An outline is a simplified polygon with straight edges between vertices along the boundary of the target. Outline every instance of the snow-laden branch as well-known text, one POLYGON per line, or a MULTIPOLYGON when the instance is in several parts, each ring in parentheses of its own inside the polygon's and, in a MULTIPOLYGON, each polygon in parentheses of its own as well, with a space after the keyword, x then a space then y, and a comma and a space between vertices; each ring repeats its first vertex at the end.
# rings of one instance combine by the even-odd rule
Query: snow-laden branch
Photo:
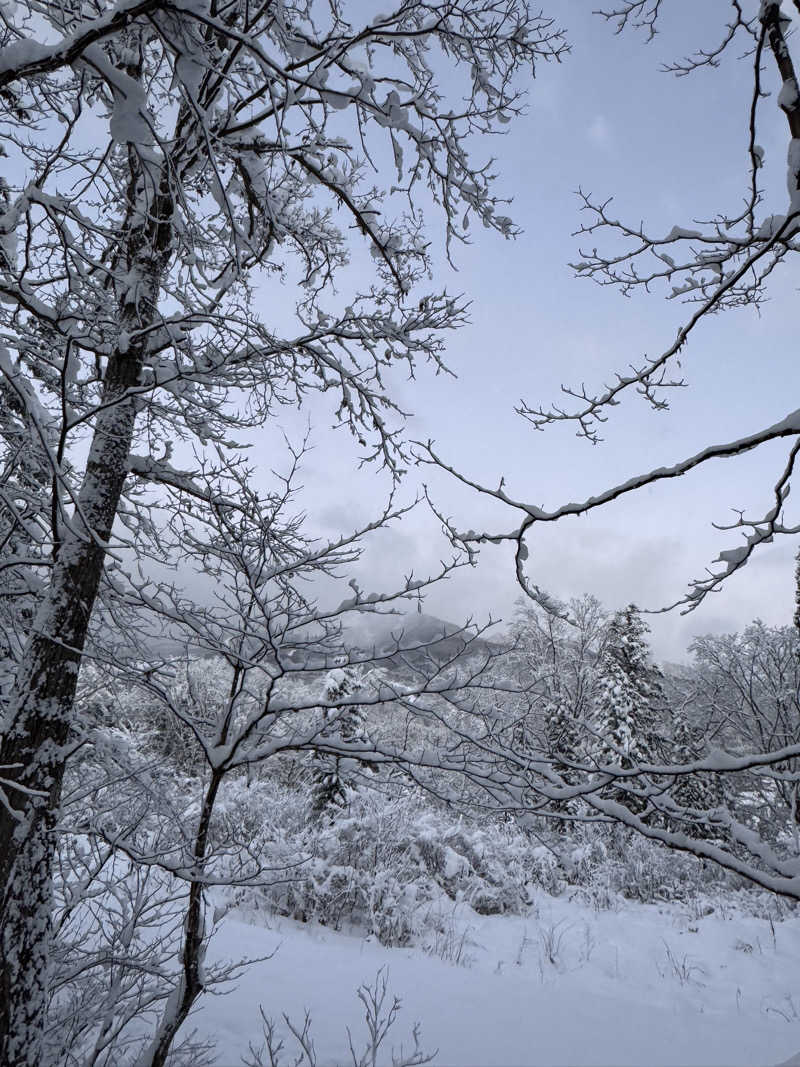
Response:
MULTIPOLYGON (((582 208, 591 218, 577 233, 595 240, 598 233, 619 241, 619 248, 608 250, 593 245, 574 266, 577 275, 631 293, 664 284, 671 288, 668 296, 697 304, 670 344, 658 355, 631 365, 598 388, 562 385, 568 403, 542 407, 522 401, 516 411, 540 431, 561 423, 574 425, 578 436, 598 445, 602 426, 630 395, 640 395, 655 412, 668 410, 667 390, 687 386, 681 369, 688 347, 711 314, 738 308, 758 308, 772 274, 797 253, 800 216, 800 91, 787 35, 789 21, 779 0, 762 3, 757 17, 746 16, 738 0, 733 0, 722 43, 667 68, 680 76, 716 66, 737 39, 747 40, 752 81, 747 118, 747 194, 744 208, 731 212, 720 210, 712 219, 673 226, 666 232, 650 229, 644 223, 628 224, 611 213, 610 200, 598 201, 581 191, 582 208), (787 203, 783 214, 760 214, 763 195, 760 182, 764 152, 758 143, 758 129, 763 103, 766 58, 771 57, 782 84, 775 103, 786 118, 789 137, 787 160, 787 203)), ((681 477, 714 459, 736 457, 777 439, 799 437, 800 417, 795 411, 782 420, 733 441, 708 445, 681 461, 645 470, 588 498, 544 509, 508 492, 502 477, 496 486, 477 483, 438 455, 429 441, 423 448, 423 457, 474 491, 500 502, 519 515, 519 524, 510 530, 463 531, 463 525, 441 517, 451 539, 474 554, 482 542, 513 544, 517 579, 524 592, 550 611, 558 611, 554 598, 537 583, 535 571, 527 564, 534 525, 593 512, 642 488, 681 477)), ((755 519, 739 514, 738 521, 721 529, 742 529, 745 543, 721 551, 705 576, 691 580, 688 593, 671 605, 690 612, 748 562, 756 550, 779 534, 796 534, 800 526, 783 518, 797 453, 796 440, 772 489, 774 503, 755 519)), ((631 1, 602 12, 619 32, 630 26, 645 28, 651 37, 668 4, 631 1)))
MULTIPOLYGON (((182 971, 146 1057, 148 1067, 163 1067, 176 1033, 205 987, 203 874, 213 862, 217 793, 230 771, 293 748, 312 751, 324 734, 324 710, 278 690, 298 650, 323 661, 340 651, 347 614, 395 612, 463 564, 460 552, 424 577, 405 574, 385 589, 364 592, 349 571, 361 554, 360 538, 402 518, 406 508, 392 503, 361 529, 320 542, 303 534, 303 517, 293 505, 299 454, 268 491, 255 492, 242 438, 318 392, 330 406, 333 422, 351 435, 359 460, 381 464, 396 485, 407 467, 406 413, 389 387, 398 369, 414 379, 426 364, 443 371, 445 336, 465 321, 467 300, 429 289, 434 257, 425 220, 432 206, 442 219, 445 251, 469 237, 471 218, 505 238, 516 233, 498 198, 482 141, 518 115, 536 62, 560 58, 567 46, 554 23, 521 0, 405 0, 348 20, 345 5, 308 3, 223 5, 168 0, 100 0, 94 7, 49 0, 4 5, 0 29, 0 117, 8 165, 0 182, 0 339, 7 354, 0 369, 0 545, 14 564, 0 571, 0 634, 13 634, 13 655, 2 661, 3 734, 0 747, 10 811, 0 806, 0 898, 13 904, 0 918, 0 1060, 39 1067, 49 994, 48 939, 52 897, 53 825, 68 761, 90 746, 75 703, 83 659, 133 673, 150 671, 170 709, 169 664, 153 656, 148 641, 182 639, 222 657, 234 677, 221 713, 202 704, 174 715, 205 758, 209 779, 196 811, 179 815, 183 870, 195 873, 182 923, 182 971), (353 582, 339 607, 315 601, 318 585, 337 584, 347 571, 353 582), (374 255, 371 275, 352 260, 354 241, 374 255), (269 732, 294 717, 316 717, 281 736, 269 732)), ((137 810, 104 827, 118 844, 139 832, 148 813, 137 810)), ((346 758, 329 738, 326 758, 346 758)))
POLYGON ((173 6, 163 0, 118 0, 96 17, 80 22, 72 28, 72 32, 53 44, 44 44, 21 34, 3 48, 0 58, 0 90, 16 81, 30 79, 72 65, 85 53, 86 49, 98 42, 120 33, 137 18, 173 6))

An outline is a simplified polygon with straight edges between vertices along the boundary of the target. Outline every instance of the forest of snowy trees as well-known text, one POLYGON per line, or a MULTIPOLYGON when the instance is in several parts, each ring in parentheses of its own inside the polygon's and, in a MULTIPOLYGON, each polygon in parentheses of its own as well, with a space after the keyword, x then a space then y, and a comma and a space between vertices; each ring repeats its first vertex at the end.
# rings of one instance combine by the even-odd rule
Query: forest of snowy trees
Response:
MULTIPOLYGON (((461 949, 443 921, 442 901, 465 903, 479 915, 524 914, 534 886, 595 901, 684 899, 713 883, 758 913, 766 900, 800 901, 800 629, 761 623, 695 639, 681 665, 656 664, 646 613, 635 604, 606 606, 590 595, 564 603, 541 580, 532 534, 718 460, 788 439, 790 448, 764 514, 728 526, 745 535, 679 602, 692 612, 766 544, 800 531, 784 515, 800 439, 799 413, 548 511, 478 479, 411 433, 406 408, 423 383, 448 372, 447 338, 468 323, 469 297, 451 294, 446 276, 461 245, 520 236, 495 182, 503 154, 488 141, 522 116, 535 71, 568 60, 569 41, 556 16, 519 0, 395 0, 384 13, 352 0, 0 0, 0 1033, 0 1062, 11 1067, 190 1067, 214 1058, 191 1034, 190 1014, 244 973, 246 961, 206 963, 215 932, 234 910, 356 930, 386 945, 433 944, 440 959, 457 962, 461 949), (369 518, 337 512, 338 529, 322 534, 301 487, 313 441, 283 430, 290 413, 314 408, 376 478, 369 518), (424 613, 425 596, 474 568, 487 545, 511 546, 522 599, 512 624, 441 622, 424 613), (357 567, 372 545, 426 508, 442 535, 434 567, 409 572, 384 549, 379 589, 366 589, 357 567), (516 517, 517 527, 465 529, 416 475, 430 470, 516 517)), ((587 194, 581 237, 621 239, 624 251, 589 250, 575 272, 627 291, 664 282, 696 308, 667 349, 596 388, 564 386, 567 401, 552 408, 523 403, 518 412, 538 429, 566 422, 591 442, 628 391, 662 412, 695 329, 716 310, 759 306, 767 283, 796 249, 800 168, 800 92, 792 63, 789 3, 766 0, 754 11, 723 3, 722 44, 695 52, 676 73, 706 75, 741 42, 752 87, 743 210, 660 238, 623 223, 587 194), (768 76, 789 134, 789 202, 783 215, 763 215, 758 124, 768 76)), ((374 1063, 394 1011, 379 980, 360 995, 374 1029, 357 1067, 374 1063)), ((655 33, 669 3, 626 0, 605 16, 617 29, 655 33)), ((279 1063, 270 1027, 255 1062, 279 1063)), ((416 1036, 400 1067, 428 1062, 416 1036)))
MULTIPOLYGON (((98 739, 72 760, 65 779, 62 832, 55 865, 54 941, 45 1056, 52 1062, 125 1062, 154 1054, 140 1036, 143 1019, 158 1036, 174 1016, 177 958, 197 968, 193 1001, 242 976, 237 963, 204 967, 205 948, 228 913, 280 916, 371 936, 387 947, 419 944, 456 964, 466 949, 449 928, 449 909, 463 902, 480 915, 525 915, 535 891, 574 893, 601 910, 622 899, 646 902, 685 901, 717 891, 755 915, 769 915, 769 894, 758 893, 752 881, 694 857, 694 843, 717 849, 731 868, 753 862, 753 837, 738 845, 730 827, 749 831, 778 864, 797 855, 798 818, 792 763, 731 774, 633 775, 621 790, 610 773, 596 795, 624 806, 655 833, 679 834, 684 859, 598 813, 579 793, 606 765, 629 770, 638 762, 697 764, 716 751, 745 752, 767 733, 772 747, 796 745, 800 732, 800 636, 794 628, 753 624, 744 633, 699 639, 689 664, 660 671, 651 659, 645 624, 632 606, 610 615, 591 597, 571 605, 582 626, 578 632, 523 604, 508 634, 479 637, 423 616, 409 616, 402 647, 387 633, 373 655, 369 678, 358 664, 365 651, 352 649, 353 665, 325 669, 306 659, 294 677, 291 706, 273 714, 271 751, 224 773, 216 790, 203 731, 231 709, 238 669, 220 655, 174 656, 165 688, 92 664, 82 673, 77 706, 98 739), (516 755, 548 760, 575 795, 555 802, 533 794, 513 806, 501 802, 506 766, 486 766, 487 744, 507 737, 516 755), (459 774, 452 738, 474 738, 470 772, 459 774), (190 926, 193 890, 202 884, 203 920, 190 926), (433 691, 418 684, 427 675, 448 679, 433 691), (430 752, 452 769, 432 769, 430 752), (204 829, 202 857, 197 856, 198 826, 204 829), (427 629, 441 639, 417 640, 427 629)), ((243 685, 234 704, 233 737, 242 732, 265 696, 263 684, 243 685)), ((202 1063, 200 1048, 176 1028, 172 1062, 202 1063)))

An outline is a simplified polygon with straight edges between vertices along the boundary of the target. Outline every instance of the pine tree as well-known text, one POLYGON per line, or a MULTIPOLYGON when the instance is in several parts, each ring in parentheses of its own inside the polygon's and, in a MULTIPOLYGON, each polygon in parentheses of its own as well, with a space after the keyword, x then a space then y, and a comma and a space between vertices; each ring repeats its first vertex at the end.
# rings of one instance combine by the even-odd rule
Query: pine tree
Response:
MULTIPOLYGON (((585 736, 580 724, 576 718, 574 709, 560 685, 556 683, 545 708, 545 737, 548 753, 553 757, 553 766, 565 783, 574 784, 580 776, 570 764, 581 757, 585 749, 585 736)), ((573 800, 555 801, 550 804, 551 810, 574 815, 580 806, 573 800)), ((569 822, 556 821, 556 828, 564 833, 569 829, 569 822)))
POLYGON ((584 745, 584 736, 580 726, 575 717, 574 710, 562 692, 558 690, 551 697, 545 709, 545 728, 548 751, 555 756, 562 755, 573 760, 580 758, 581 749, 584 745))
POLYGON ((627 767, 650 760, 656 753, 655 729, 659 705, 663 698, 659 669, 652 663, 647 638, 650 629, 641 618, 635 605, 631 604, 614 615, 608 627, 606 642, 598 666, 598 678, 595 711, 595 730, 601 741, 597 755, 599 760, 627 767))
MULTIPOLYGON (((362 707, 357 704, 341 706, 334 703, 343 700, 358 688, 354 672, 348 669, 336 668, 328 673, 325 680, 325 698, 326 706, 323 713, 327 725, 323 729, 323 737, 344 742, 357 742, 365 739, 365 715, 362 707)), ((311 804, 312 815, 317 818, 347 807, 349 792, 353 789, 352 775, 348 773, 350 760, 339 756, 325 753, 316 753, 313 758, 311 804)))
MULTIPOLYGON (((682 808, 704 811, 709 811, 719 806, 723 800, 723 788, 718 774, 684 774, 677 777, 670 791, 673 801, 682 808)), ((672 757, 677 764, 685 764, 693 762, 702 757, 702 743, 697 731, 691 726, 682 708, 678 708, 673 715, 672 757)), ((707 824, 690 821, 676 822, 675 829, 681 829, 692 837, 703 838, 713 836, 707 824)))
MULTIPOLYGON (((598 666, 594 727, 599 741, 594 756, 598 763, 630 768, 638 764, 657 760, 656 725, 659 707, 663 700, 660 670, 652 663, 647 638, 650 629, 641 618, 634 604, 614 614, 609 624, 604 648, 598 666)), ((610 795, 631 809, 641 812, 645 805, 629 792, 613 786, 610 795)))

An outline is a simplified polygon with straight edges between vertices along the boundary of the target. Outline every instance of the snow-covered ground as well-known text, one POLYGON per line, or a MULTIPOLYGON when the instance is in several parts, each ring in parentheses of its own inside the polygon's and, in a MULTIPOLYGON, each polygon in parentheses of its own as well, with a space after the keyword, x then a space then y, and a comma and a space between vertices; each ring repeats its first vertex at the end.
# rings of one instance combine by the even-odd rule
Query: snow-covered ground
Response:
POLYGON ((281 919, 226 918, 212 944, 209 958, 276 955, 251 967, 231 994, 206 998, 192 1020, 200 1035, 216 1039, 220 1067, 238 1067, 249 1043, 261 1043, 260 1007, 279 1022, 283 1013, 299 1023, 310 1010, 319 1066, 350 1064, 346 1028, 349 1024, 356 1041, 363 1035, 363 1010, 355 995, 357 987, 372 980, 380 968, 388 968, 390 988, 404 1003, 392 1034, 395 1045, 407 1047, 413 1022, 421 1022, 423 1048, 437 1051, 438 1067, 497 1067, 555 1065, 672 1065, 774 1065, 793 1059, 800 1046, 800 916, 771 924, 721 902, 711 914, 698 917, 691 906, 624 904, 617 910, 595 910, 577 901, 541 894, 526 917, 480 917, 467 908, 455 912, 445 932, 425 947, 387 949, 375 941, 281 919))

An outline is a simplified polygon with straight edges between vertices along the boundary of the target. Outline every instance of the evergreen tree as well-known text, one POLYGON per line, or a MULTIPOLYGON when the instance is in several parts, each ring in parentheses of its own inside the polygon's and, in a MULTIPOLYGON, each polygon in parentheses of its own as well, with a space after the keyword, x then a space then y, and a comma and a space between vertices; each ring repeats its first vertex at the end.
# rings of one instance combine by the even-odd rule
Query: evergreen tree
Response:
MULTIPOLYGON (((343 707, 335 703, 343 700, 358 688, 357 680, 352 670, 337 668, 328 673, 325 680, 325 703, 324 717, 327 723, 323 730, 323 737, 345 742, 358 742, 366 739, 364 710, 359 704, 348 704, 343 707)), ((353 760, 326 753, 315 753, 313 760, 311 799, 311 810, 314 817, 331 814, 337 809, 347 808, 348 794, 353 788, 351 769, 353 760)))
POLYGON ((630 767, 635 763, 649 761, 655 756, 656 742, 655 730, 659 706, 663 700, 660 671, 651 661, 647 636, 649 629, 634 604, 614 614, 609 624, 605 645, 599 662, 595 712, 595 730, 601 740, 597 757, 599 761, 630 767))
MULTIPOLYGON (((545 739, 548 752, 554 758, 553 767, 565 782, 574 784, 580 776, 570 764, 585 754, 585 735, 580 724, 576 719, 574 707, 557 681, 545 707, 545 739)), ((573 800, 551 802, 550 809, 567 814, 575 814, 578 810, 578 804, 573 800)), ((567 833, 569 826, 567 822, 556 821, 556 829, 567 833)))
MULTIPOLYGON (((558 687, 548 700, 545 710, 545 730, 548 751, 555 756, 562 755, 572 760, 579 759, 585 744, 585 738, 580 725, 575 716, 574 710, 565 694, 558 687)), ((564 764, 563 771, 568 770, 564 764)), ((563 769, 560 763, 558 769, 563 769)))
MULTIPOLYGON (((636 605, 632 604, 614 614, 609 624, 604 647, 598 665, 594 726, 599 741, 594 756, 598 763, 630 768, 637 764, 657 761, 658 745, 656 731, 659 707, 663 702, 660 670, 652 663, 647 638, 650 629, 641 618, 636 605)), ((631 809, 641 812, 645 805, 630 793, 614 786, 609 794, 631 809)))
MULTIPOLYGON (((709 811, 723 803, 724 793, 719 775, 698 773, 678 776, 670 790, 672 800, 682 808, 709 811)), ((697 731, 689 722, 683 708, 678 707, 673 716, 672 747, 672 759, 679 764, 687 764, 702 758, 703 750, 702 740, 697 731)), ((706 838, 712 836, 711 829, 706 824, 689 821, 682 821, 673 828, 679 829, 696 838, 706 838)))

